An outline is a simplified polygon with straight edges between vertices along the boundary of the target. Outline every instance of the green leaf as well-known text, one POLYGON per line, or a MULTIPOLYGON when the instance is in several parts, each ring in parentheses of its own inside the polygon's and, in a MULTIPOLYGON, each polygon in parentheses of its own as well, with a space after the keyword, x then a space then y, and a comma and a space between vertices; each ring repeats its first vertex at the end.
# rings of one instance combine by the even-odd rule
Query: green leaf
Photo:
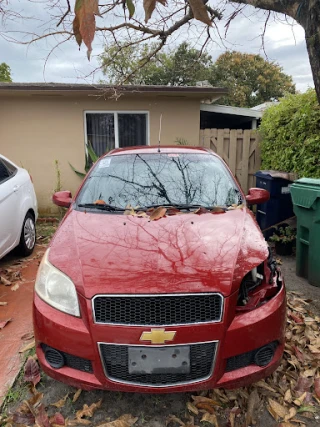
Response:
POLYGON ((82 172, 78 171, 69 163, 69 164, 71 168, 80 178, 84 178, 86 174, 82 172))
POLYGON ((92 147, 91 144, 88 144, 87 147, 88 153, 90 158, 93 163, 95 163, 99 158, 99 157, 95 152, 92 147))
POLYGON ((135 7, 132 0, 126 0, 126 4, 129 12, 129 19, 131 19, 135 12, 135 7))

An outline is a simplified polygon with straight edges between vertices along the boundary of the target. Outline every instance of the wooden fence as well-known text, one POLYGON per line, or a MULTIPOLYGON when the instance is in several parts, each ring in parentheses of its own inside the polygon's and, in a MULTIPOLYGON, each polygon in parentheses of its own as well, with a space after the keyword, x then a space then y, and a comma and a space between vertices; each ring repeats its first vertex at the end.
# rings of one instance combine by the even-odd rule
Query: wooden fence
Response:
POLYGON ((260 169, 261 159, 259 145, 259 138, 257 132, 253 130, 248 130, 212 129, 202 129, 200 133, 199 145, 212 149, 215 152, 227 163, 232 172, 236 177, 246 195, 248 188, 255 187, 255 178, 254 174, 260 169))

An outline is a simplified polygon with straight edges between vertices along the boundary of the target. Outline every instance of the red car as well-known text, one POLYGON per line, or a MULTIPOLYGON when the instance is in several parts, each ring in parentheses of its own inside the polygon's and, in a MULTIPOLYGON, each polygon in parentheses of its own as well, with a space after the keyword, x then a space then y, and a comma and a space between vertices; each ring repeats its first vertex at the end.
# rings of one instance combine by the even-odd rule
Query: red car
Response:
POLYGON ((83 389, 101 389, 138 392, 176 392, 223 387, 235 388, 260 380, 274 371, 280 363, 284 347, 285 313, 285 289, 283 280, 251 211, 247 206, 267 201, 270 195, 266 190, 253 188, 246 197, 228 168, 218 156, 204 147, 136 147, 113 150, 94 164, 74 198, 66 191, 56 193, 52 199, 58 206, 70 207, 40 265, 35 285, 34 304, 34 323, 38 359, 44 371, 55 379, 83 389))

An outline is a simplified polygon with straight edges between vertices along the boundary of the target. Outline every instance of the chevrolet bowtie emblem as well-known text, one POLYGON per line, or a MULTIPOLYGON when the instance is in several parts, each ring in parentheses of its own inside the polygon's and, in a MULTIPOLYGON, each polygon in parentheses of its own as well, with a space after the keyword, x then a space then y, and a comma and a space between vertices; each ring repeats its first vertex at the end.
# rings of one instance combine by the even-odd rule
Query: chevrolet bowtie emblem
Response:
POLYGON ((167 341, 172 341, 176 335, 176 331, 165 331, 165 329, 151 329, 151 331, 144 332, 141 334, 140 341, 151 341, 151 344, 163 344, 167 341))

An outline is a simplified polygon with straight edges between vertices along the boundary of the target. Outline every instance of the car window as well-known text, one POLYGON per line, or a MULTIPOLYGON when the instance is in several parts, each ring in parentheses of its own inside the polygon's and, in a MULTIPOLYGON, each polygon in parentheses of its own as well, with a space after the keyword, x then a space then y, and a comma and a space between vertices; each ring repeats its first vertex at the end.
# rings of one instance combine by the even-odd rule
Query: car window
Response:
POLYGON ((10 174, 4 163, 2 159, 0 159, 0 184, 5 181, 10 177, 10 174))
POLYGON ((4 159, 1 159, 1 160, 4 164, 6 167, 8 171, 10 176, 16 173, 17 172, 17 168, 11 163, 8 161, 4 159))
POLYGON ((88 177, 77 199, 77 204, 93 203, 97 200, 102 200, 108 204, 123 208, 128 205, 144 207, 152 205, 169 204, 195 204, 205 206, 227 206, 242 203, 240 190, 228 170, 220 159, 208 153, 200 154, 187 153, 181 154, 171 153, 154 153, 152 154, 129 154, 107 157, 100 159, 88 177))

